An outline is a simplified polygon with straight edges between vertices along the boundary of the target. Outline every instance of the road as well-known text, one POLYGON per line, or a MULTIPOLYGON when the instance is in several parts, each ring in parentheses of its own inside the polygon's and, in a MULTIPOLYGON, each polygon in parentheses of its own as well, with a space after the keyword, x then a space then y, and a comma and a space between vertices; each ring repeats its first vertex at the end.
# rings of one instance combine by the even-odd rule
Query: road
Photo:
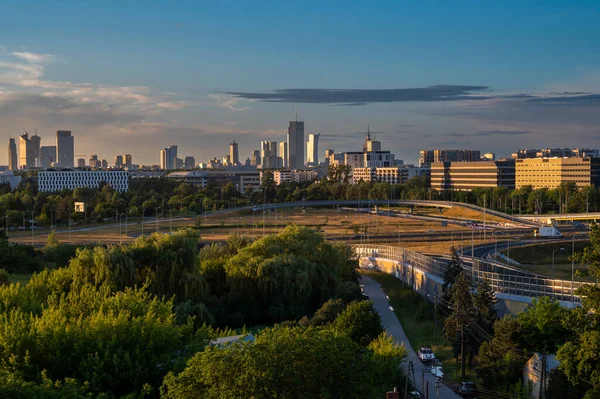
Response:
MULTIPOLYGON (((386 329, 398 343, 404 343, 408 353, 408 360, 412 362, 414 367, 415 381, 416 388, 424 394, 425 390, 422 384, 422 372, 425 368, 425 380, 428 385, 430 398, 436 398, 435 379, 433 375, 424 366, 411 346, 397 317, 392 311, 388 309, 389 304, 384 292, 383 292, 379 283, 369 277, 361 276, 361 283, 365 292, 373 303, 375 310, 379 313, 383 325, 386 329)), ((441 385, 439 392, 439 399, 456 399, 461 398, 445 385, 441 385)))

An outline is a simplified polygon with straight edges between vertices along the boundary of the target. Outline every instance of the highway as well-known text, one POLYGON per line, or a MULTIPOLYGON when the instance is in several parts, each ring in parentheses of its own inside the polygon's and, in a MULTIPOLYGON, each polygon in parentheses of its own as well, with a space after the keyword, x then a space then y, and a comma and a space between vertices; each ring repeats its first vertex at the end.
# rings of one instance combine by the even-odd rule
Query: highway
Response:
MULTIPOLYGON (((436 398, 435 378, 419 359, 415 351, 410 344, 399 321, 394 312, 388 309, 389 303, 379 283, 369 277, 361 276, 361 282, 364 286, 363 289, 373 303, 375 309, 380 316, 384 327, 392 336, 396 342, 405 344, 408 354, 407 361, 412 361, 414 369, 415 381, 416 388, 425 395, 425 387, 422 386, 422 381, 423 371, 425 371, 424 377, 426 386, 428 384, 430 398, 436 398)), ((461 398, 445 385, 441 385, 439 392, 439 398, 444 399, 454 399, 461 398)), ((408 363, 404 363, 405 371, 408 363)))

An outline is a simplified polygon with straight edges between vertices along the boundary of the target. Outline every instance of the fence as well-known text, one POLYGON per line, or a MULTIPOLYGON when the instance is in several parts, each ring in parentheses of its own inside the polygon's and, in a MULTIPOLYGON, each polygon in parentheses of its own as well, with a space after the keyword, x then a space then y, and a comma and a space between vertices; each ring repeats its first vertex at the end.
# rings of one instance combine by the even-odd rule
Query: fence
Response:
MULTIPOLYGON (((574 282, 565 280, 550 279, 520 270, 494 263, 475 259, 471 266, 463 265, 464 269, 471 275, 475 283, 488 280, 494 292, 529 297, 548 296, 560 301, 578 303, 582 300, 574 293, 578 288, 589 283, 574 282)), ((413 251, 397 247, 384 245, 372 245, 365 244, 354 246, 357 255, 364 257, 378 257, 388 259, 410 265, 443 278, 447 266, 447 263, 413 251)))

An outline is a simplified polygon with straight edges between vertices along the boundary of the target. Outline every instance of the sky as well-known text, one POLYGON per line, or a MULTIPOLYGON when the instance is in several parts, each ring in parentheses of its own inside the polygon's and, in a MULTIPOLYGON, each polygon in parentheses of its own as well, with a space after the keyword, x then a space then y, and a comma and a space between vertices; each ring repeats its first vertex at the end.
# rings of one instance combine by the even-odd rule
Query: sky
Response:
MULTIPOLYGON (((37 129, 44 145, 54 145, 55 130, 71 130, 75 138, 75 154, 86 159, 93 153, 112 162, 116 154, 132 153, 134 164, 159 164, 159 149, 171 145, 179 145, 179 157, 194 156, 197 163, 226 155, 230 141, 239 142, 240 158, 246 159, 262 140, 284 141, 289 120, 304 120, 306 133, 321 133, 319 156, 329 148, 338 151, 360 150, 368 126, 381 145, 407 163, 416 163, 420 149, 467 148, 508 156, 518 148, 561 147, 600 147, 600 2, 596 1, 398 1, 179 1, 175 2, 144 0, 83 2, 59 1, 0 2, 0 139, 8 145, 8 138, 37 129)), ((0 165, 7 165, 6 145, 0 153, 0 165)))

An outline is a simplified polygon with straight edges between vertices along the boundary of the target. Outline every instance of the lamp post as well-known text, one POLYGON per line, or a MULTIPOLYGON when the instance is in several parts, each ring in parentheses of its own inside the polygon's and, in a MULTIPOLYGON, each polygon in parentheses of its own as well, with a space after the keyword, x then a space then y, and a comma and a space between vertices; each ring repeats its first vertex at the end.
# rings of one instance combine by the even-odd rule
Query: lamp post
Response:
POLYGON ((555 253, 558 249, 558 251, 563 251, 566 249, 563 247, 555 249, 554 249, 552 253, 552 265, 553 275, 555 271, 555 253))

